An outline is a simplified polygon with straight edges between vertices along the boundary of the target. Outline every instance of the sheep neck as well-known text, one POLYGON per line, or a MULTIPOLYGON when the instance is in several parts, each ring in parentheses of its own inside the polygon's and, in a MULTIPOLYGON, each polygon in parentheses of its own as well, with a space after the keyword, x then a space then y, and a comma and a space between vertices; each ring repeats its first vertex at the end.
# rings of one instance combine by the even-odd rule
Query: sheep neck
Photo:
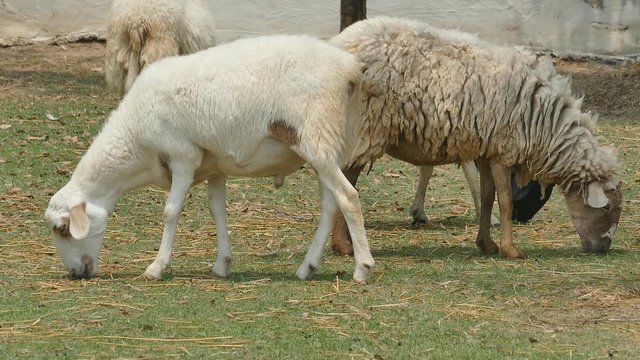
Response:
POLYGON ((131 190, 147 185, 151 182, 151 178, 145 169, 143 161, 140 157, 141 151, 136 144, 136 139, 132 139, 130 133, 110 128, 108 124, 103 131, 97 136, 87 152, 82 158, 72 176, 71 180, 86 196, 88 200, 100 203, 110 210, 121 195, 131 190))

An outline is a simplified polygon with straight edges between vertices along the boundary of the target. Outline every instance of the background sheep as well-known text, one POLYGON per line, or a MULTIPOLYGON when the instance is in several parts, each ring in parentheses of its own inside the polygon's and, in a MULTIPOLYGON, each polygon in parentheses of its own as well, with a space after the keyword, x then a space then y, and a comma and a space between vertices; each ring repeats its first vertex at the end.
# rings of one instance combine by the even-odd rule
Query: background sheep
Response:
MULTIPOLYGON (((412 226, 419 224, 426 224, 428 221, 424 208, 424 204, 426 192, 429 182, 434 170, 434 166, 419 166, 418 183, 413 203, 410 209, 410 213, 412 217, 412 226)), ((468 161, 460 164, 463 170, 464 175, 469 187, 470 192, 474 203, 474 207, 476 215, 476 219, 480 220, 480 185, 478 171, 473 161, 468 161)), ((491 224, 495 225, 499 224, 499 220, 491 214, 491 224)))
POLYGON ((357 192, 341 172, 356 140, 361 121, 359 96, 362 65, 354 56, 322 41, 306 36, 272 36, 238 41, 189 55, 164 59, 151 65, 138 79, 80 161, 69 182, 51 198, 45 217, 53 229, 54 242, 72 277, 91 277, 96 273, 108 215, 121 195, 130 190, 151 184, 170 189, 164 209, 164 229, 159 252, 154 262, 146 269, 145 277, 158 279, 169 265, 178 218, 190 186, 207 179, 210 210, 216 222, 218 253, 213 271, 217 276, 228 277, 231 257, 225 214, 225 184, 227 176, 283 176, 294 172, 306 161, 317 171, 322 195, 322 211, 318 229, 304 261, 297 272, 298 278, 308 279, 319 266, 323 249, 331 228, 331 216, 338 205, 345 215, 354 241, 356 267, 354 280, 366 281, 373 262, 367 241, 357 192))
MULTIPOLYGON (((593 133, 595 122, 591 115, 580 111, 581 101, 572 97, 569 78, 557 75, 550 59, 546 57, 539 60, 528 52, 511 48, 491 46, 472 35, 457 31, 436 29, 419 22, 402 19, 380 18, 354 23, 330 42, 358 56, 367 66, 363 83, 364 97, 364 130, 362 134, 364 146, 345 172, 350 180, 368 162, 378 158, 385 152, 399 159, 418 165, 433 165, 479 159, 482 191, 480 229, 475 243, 486 253, 498 252, 498 246, 489 238, 490 215, 497 186, 501 217, 502 237, 499 251, 508 258, 520 258, 525 255, 512 243, 511 226, 512 207, 510 174, 515 171, 520 186, 534 179, 544 184, 558 184, 564 194, 585 251, 603 252, 608 250, 620 215, 622 194, 617 180, 618 164, 612 151, 598 145, 593 133)), ((334 230, 334 249, 349 249, 348 239, 338 216, 334 230)))
MULTIPOLYGON (((513 209, 512 214, 512 219, 521 223, 525 223, 532 219, 535 214, 541 209, 551 196, 553 185, 552 183, 543 188, 538 181, 532 181, 522 187, 517 186, 515 174, 512 177, 512 205, 513 209)), ((412 226, 422 223, 427 223, 428 221, 424 208, 424 201, 428 184, 434 168, 433 166, 420 166, 419 170, 418 183, 414 200, 410 209, 410 213, 412 217, 412 226)), ((461 164, 466 179, 473 199, 477 219, 480 220, 480 185, 478 171, 474 163, 470 161, 461 164)), ((499 220, 491 213, 491 225, 499 225, 499 220)))
POLYGON ((552 184, 542 187, 540 183, 536 181, 532 181, 522 187, 518 187, 516 176, 512 176, 511 183, 513 208, 512 219, 521 223, 525 223, 532 219, 535 214, 541 209, 551 196, 554 185, 552 184))
POLYGON ((146 65, 165 57, 192 53, 215 45, 214 26, 212 16, 205 5, 199 0, 115 0, 112 6, 107 28, 106 62, 105 66, 106 80, 109 89, 120 94, 125 93, 129 90, 138 75, 146 65))

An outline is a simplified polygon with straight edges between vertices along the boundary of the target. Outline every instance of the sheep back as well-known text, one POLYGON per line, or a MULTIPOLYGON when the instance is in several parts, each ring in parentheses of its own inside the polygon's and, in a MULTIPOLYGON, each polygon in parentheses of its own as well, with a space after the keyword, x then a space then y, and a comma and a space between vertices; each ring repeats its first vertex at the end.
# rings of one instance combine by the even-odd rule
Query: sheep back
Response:
POLYGON ((127 158, 146 164, 190 148, 201 149, 216 163, 203 166, 202 173, 196 175, 206 177, 208 171, 221 172, 230 176, 269 176, 290 174, 301 165, 299 156, 292 161, 283 161, 274 154, 293 157, 292 148, 299 154, 314 154, 315 161, 343 165, 356 143, 360 122, 360 87, 362 64, 356 57, 325 42, 308 36, 269 36, 257 38, 243 39, 184 56, 165 58, 151 64, 140 75, 117 109, 112 113, 103 130, 94 142, 96 151, 91 148, 81 166, 90 179, 109 173, 127 158), (100 155, 106 148, 108 156, 100 155))

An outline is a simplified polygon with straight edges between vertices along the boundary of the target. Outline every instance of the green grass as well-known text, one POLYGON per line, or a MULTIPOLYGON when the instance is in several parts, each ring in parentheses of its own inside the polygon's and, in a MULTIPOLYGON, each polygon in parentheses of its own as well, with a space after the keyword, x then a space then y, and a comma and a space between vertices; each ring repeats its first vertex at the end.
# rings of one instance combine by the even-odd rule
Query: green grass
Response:
POLYGON ((0 186, 0 358, 240 358, 350 358, 553 359, 636 358, 640 347, 640 215, 638 182, 640 178, 640 125, 605 118, 600 124, 601 141, 617 145, 623 167, 625 207, 611 254, 604 256, 581 255, 579 241, 558 190, 530 225, 514 225, 515 241, 529 255, 528 260, 514 261, 480 254, 473 241, 476 233, 472 205, 461 171, 452 165, 438 168, 427 196, 430 224, 418 229, 409 228, 408 211, 416 184, 416 168, 384 157, 359 184, 368 235, 377 265, 369 285, 352 284, 353 260, 326 252, 323 266, 311 282, 298 281, 294 274, 305 253, 317 225, 319 206, 316 180, 306 168, 287 178, 284 188, 274 190, 269 179, 231 179, 228 185, 228 215, 235 261, 231 278, 218 280, 209 273, 216 254, 215 227, 207 211, 206 191, 202 184, 193 189, 181 219, 171 269, 162 281, 147 282, 139 277, 155 255, 160 240, 163 193, 154 189, 141 189, 122 197, 110 219, 99 277, 91 280, 70 281, 56 251, 43 215, 49 197, 67 182, 71 171, 117 100, 105 94, 99 73, 90 72, 64 77, 54 71, 17 74, 15 67, 5 71, 0 62, 0 80, 13 85, 0 104, 0 186), (46 112, 63 117, 58 121, 45 120, 46 112))

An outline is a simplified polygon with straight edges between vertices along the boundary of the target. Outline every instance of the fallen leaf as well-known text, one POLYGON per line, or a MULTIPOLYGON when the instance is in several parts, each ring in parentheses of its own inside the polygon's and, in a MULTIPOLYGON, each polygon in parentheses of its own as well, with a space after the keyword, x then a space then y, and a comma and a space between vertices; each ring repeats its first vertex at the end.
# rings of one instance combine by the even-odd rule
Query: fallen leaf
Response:
POLYGON ((63 138, 69 142, 69 143, 74 144, 78 143, 78 136, 66 136, 63 138))
POLYGON ((381 174, 386 177, 398 178, 402 176, 402 173, 397 173, 386 171, 381 174))
POLYGON ((0 130, 6 130, 10 128, 11 128, 12 125, 10 124, 1 124, 0 126, 0 130))
POLYGON ((68 175, 70 172, 69 168, 68 170, 64 165, 62 166, 56 166, 56 173, 58 173, 60 175, 68 175))
POLYGON ((452 212, 455 214, 463 214, 467 213, 468 209, 465 205, 459 204, 457 204, 452 206, 452 212))
POLYGON ((48 112, 46 113, 45 114, 46 119, 52 121, 56 121, 60 119, 60 117, 57 117, 52 114, 48 112))
POLYGON ((0 157, 0 163, 6 163, 8 162, 6 158, 2 157, 0 157))
POLYGON ((49 139, 48 138, 48 136, 46 135, 41 137, 29 136, 28 135, 27 140, 32 141, 38 140, 40 141, 49 139))

